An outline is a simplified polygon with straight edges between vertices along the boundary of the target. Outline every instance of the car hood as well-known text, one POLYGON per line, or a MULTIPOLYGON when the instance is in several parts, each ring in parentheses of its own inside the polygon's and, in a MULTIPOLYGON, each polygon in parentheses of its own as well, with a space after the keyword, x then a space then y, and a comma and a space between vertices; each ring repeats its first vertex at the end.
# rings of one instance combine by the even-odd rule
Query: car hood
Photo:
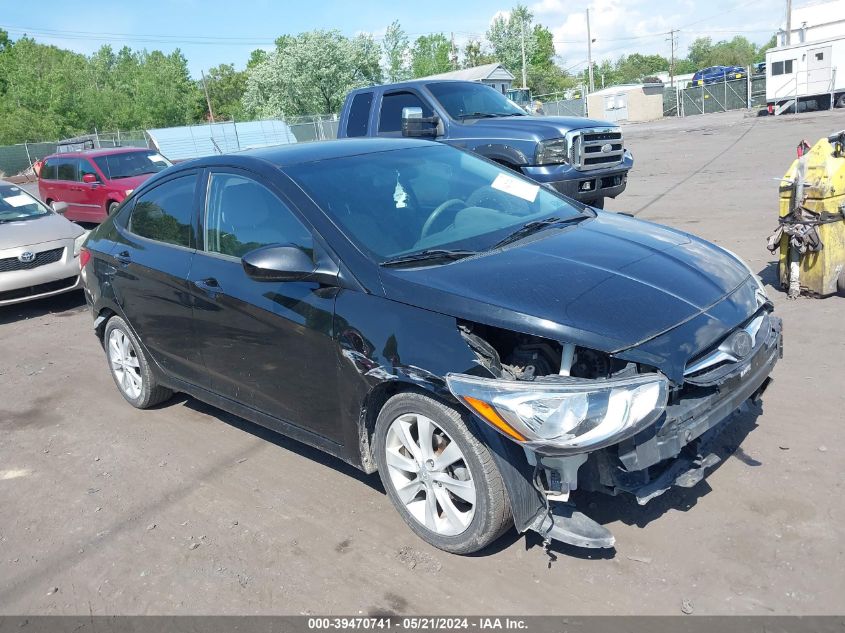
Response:
POLYGON ((109 181, 112 186, 128 190, 133 190, 155 175, 154 173, 150 173, 132 177, 113 179, 109 181))
POLYGON ((0 250, 28 246, 61 239, 73 239, 85 232, 83 228, 59 215, 52 213, 45 216, 22 221, 9 222, 0 224, 0 250))
POLYGON ((743 264, 723 250, 698 238, 661 226, 620 215, 601 212, 596 216, 562 230, 547 230, 504 249, 444 265, 414 269, 382 269, 381 276, 385 294, 392 299, 456 317, 611 352, 619 352, 649 340, 701 314, 748 281, 750 273, 743 264))
POLYGON ((511 136, 515 132, 524 132, 525 136, 530 136, 536 140, 560 138, 573 129, 615 127, 614 123, 580 117, 528 116, 508 116, 510 117, 483 118, 465 122, 464 124, 472 128, 476 135, 483 130, 485 135, 491 135, 507 131, 511 136))

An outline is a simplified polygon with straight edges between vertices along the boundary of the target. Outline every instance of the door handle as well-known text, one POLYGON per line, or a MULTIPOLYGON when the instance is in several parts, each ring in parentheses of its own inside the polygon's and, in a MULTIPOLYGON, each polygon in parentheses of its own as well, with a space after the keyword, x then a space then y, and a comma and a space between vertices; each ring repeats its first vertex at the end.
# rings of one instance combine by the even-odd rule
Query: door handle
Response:
POLYGON ((212 297, 223 291, 218 281, 214 277, 194 281, 193 283, 196 287, 204 291, 212 297))
POLYGON ((128 251, 124 250, 115 256, 115 257, 121 264, 126 265, 131 262, 131 256, 128 251))

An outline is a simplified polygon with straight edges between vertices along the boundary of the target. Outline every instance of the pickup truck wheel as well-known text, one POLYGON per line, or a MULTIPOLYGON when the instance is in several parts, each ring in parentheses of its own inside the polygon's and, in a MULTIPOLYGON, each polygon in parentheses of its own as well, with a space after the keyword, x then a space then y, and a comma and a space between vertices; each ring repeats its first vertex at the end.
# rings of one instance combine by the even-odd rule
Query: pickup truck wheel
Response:
POLYGON ((419 393, 402 393, 391 398, 380 411, 375 430, 376 459, 380 476, 388 496, 409 527, 429 544, 451 553, 466 554, 478 551, 493 542, 512 526, 511 508, 502 478, 488 449, 470 429, 474 423, 467 415, 419 393))
POLYGON ((172 395, 172 391, 158 384, 150 368, 148 359, 133 332, 122 318, 114 315, 106 325, 103 341, 110 370, 115 383, 122 396, 133 406, 140 409, 148 408, 169 399, 172 395))

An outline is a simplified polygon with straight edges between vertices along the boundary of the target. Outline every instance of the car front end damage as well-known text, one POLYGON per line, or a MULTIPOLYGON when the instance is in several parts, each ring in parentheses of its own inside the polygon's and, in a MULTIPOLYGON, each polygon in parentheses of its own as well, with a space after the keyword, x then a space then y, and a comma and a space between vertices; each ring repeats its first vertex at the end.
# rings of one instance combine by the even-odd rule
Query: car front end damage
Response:
POLYGON ((633 495, 642 506, 673 487, 689 488, 701 481, 707 470, 719 462, 715 439, 735 419, 731 416, 745 401, 758 399, 769 384, 771 371, 782 354, 782 327, 769 302, 760 300, 757 310, 737 326, 685 359, 681 368, 658 362, 652 365, 630 359, 655 358, 653 352, 674 338, 675 347, 690 348, 677 340, 697 324, 693 320, 637 349, 607 352, 521 335, 474 323, 461 323, 461 334, 479 359, 483 376, 451 373, 446 379, 452 395, 490 428, 523 451, 522 468, 513 467, 514 452, 497 451, 497 461, 506 476, 518 530, 534 530, 546 539, 586 548, 613 548, 615 537, 604 527, 578 510, 572 495, 576 490, 633 495))

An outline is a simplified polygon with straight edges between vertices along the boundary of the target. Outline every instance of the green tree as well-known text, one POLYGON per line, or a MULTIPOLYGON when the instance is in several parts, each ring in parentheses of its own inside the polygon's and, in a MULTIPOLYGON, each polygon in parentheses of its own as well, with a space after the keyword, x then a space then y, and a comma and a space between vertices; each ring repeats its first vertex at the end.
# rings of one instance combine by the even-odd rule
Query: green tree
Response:
POLYGON ((760 56, 760 49, 753 43, 743 36, 736 36, 730 40, 725 40, 714 43, 710 37, 697 38, 690 46, 687 59, 696 71, 710 66, 723 65, 730 66, 734 65, 741 66, 748 66, 754 63, 760 56))
POLYGON ((394 21, 388 27, 382 41, 382 46, 385 62, 385 76, 389 84, 405 80, 411 75, 407 60, 409 52, 409 39, 398 21, 394 21))
POLYGON ((756 54, 753 60, 754 63, 764 62, 766 55, 766 51, 777 46, 777 39, 776 35, 772 35, 772 36, 768 42, 758 49, 756 54))
POLYGON ((470 39, 465 45, 463 52, 463 68, 470 68, 490 63, 496 61, 493 56, 486 52, 482 43, 478 40, 470 39))
POLYGON ((413 77, 422 77, 451 71, 452 67, 450 58, 451 44, 444 34, 423 35, 417 38, 411 50, 411 70, 413 77))
MULTIPOLYGON (((206 74, 205 80, 215 119, 225 120, 242 119, 244 114, 242 100, 246 87, 246 71, 237 71, 232 64, 221 64, 210 69, 206 74)), ((204 92, 201 85, 198 88, 198 107, 195 113, 195 118, 205 118, 208 108, 204 92)))
POLYGON ((268 52, 262 49, 256 49, 251 52, 250 57, 247 63, 247 69, 250 69, 258 65, 266 60, 268 56, 268 52))
POLYGON ((517 78, 516 83, 521 85, 523 38, 525 50, 527 83, 533 94, 546 94, 566 89, 573 86, 575 82, 556 62, 557 58, 552 33, 546 26, 534 23, 532 14, 526 6, 519 4, 506 15, 499 15, 492 22, 486 36, 492 51, 492 59, 501 63, 517 78))
POLYGON ((270 117, 330 113, 338 112, 347 92, 352 89, 381 82, 380 50, 371 37, 363 35, 348 39, 338 31, 315 30, 294 36, 283 36, 277 39, 276 50, 263 61, 248 69, 243 104, 246 114, 261 117, 270 117))
POLYGON ((511 10, 507 16, 499 15, 492 22, 486 36, 496 60, 501 63, 515 76, 520 77, 522 66, 522 42, 524 30, 526 59, 535 59, 538 48, 538 42, 533 26, 533 16, 526 6, 519 4, 511 10))
POLYGON ((644 55, 639 53, 635 53, 628 56, 621 56, 617 61, 615 65, 615 80, 619 83, 632 83, 641 81, 644 77, 653 75, 659 72, 668 71, 670 64, 669 60, 660 55, 644 55))

